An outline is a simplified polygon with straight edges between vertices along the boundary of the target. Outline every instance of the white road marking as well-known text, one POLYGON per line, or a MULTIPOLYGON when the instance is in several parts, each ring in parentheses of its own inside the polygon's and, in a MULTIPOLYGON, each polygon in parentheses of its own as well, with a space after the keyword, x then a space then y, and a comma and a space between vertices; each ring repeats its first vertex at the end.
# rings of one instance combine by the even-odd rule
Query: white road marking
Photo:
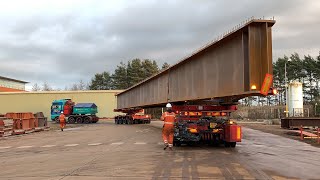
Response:
POLYGON ((122 142, 117 142, 115 143, 111 143, 111 145, 120 145, 124 143, 122 142))
POLYGON ((4 147, 0 147, 0 149, 7 149, 11 148, 11 146, 8 146, 4 147))
POLYGON ((136 142, 133 144, 138 145, 145 145, 147 143, 143 142, 136 142))
POLYGON ((16 147, 20 149, 29 148, 34 147, 32 146, 19 146, 21 147, 16 147))
POLYGON ((78 144, 68 144, 63 146, 67 147, 72 147, 80 145, 78 144))
POLYGON ((101 143, 94 143, 90 144, 87 145, 91 146, 97 146, 103 144, 101 143))
POLYGON ((253 144, 252 146, 259 147, 266 147, 266 145, 253 144))
POLYGON ((40 147, 48 148, 56 146, 57 145, 45 145, 43 146, 40 147))

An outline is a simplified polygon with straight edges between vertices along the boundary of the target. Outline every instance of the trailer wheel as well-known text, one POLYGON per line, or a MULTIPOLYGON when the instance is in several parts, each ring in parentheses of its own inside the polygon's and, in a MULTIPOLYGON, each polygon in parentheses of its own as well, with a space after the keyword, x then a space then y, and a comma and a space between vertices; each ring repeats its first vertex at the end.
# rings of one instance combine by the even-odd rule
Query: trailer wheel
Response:
POLYGON ((87 124, 91 123, 91 121, 90 117, 87 116, 83 118, 85 119, 83 120, 85 124, 87 124))
POLYGON ((80 124, 83 122, 82 117, 77 117, 76 120, 77 123, 80 124))
POLYGON ((173 145, 179 147, 181 146, 181 142, 179 141, 175 141, 174 140, 173 145))
POLYGON ((236 142, 231 142, 230 145, 233 149, 234 148, 236 147, 236 142))
POLYGON ((230 147, 230 143, 228 142, 224 142, 224 146, 226 147, 230 147))

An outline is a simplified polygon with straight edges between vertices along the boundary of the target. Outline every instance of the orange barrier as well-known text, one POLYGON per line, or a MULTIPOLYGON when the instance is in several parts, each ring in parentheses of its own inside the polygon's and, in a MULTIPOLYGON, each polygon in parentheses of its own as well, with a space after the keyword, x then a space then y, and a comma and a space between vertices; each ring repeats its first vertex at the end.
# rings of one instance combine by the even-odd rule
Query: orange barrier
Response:
POLYGON ((309 138, 313 139, 317 138, 318 145, 319 143, 320 145, 320 128, 317 128, 317 134, 312 133, 305 131, 303 131, 303 127, 301 124, 300 129, 299 131, 295 131, 300 133, 300 140, 302 140, 302 142, 305 138, 309 139, 309 138))

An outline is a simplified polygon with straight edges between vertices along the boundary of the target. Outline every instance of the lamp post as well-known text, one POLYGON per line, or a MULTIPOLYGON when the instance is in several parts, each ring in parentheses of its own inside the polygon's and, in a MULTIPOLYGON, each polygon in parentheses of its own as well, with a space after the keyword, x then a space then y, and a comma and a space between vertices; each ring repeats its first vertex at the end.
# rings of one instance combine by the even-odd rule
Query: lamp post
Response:
POLYGON ((315 103, 315 116, 317 116, 317 105, 319 104, 315 103))

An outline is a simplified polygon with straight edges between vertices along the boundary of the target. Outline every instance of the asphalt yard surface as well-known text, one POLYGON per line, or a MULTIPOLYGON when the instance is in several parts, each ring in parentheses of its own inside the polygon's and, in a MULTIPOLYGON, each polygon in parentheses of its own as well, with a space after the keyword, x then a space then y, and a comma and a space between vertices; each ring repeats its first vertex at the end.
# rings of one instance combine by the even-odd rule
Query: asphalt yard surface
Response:
POLYGON ((161 122, 153 122, 149 125, 116 125, 111 122, 104 121, 97 124, 87 125, 80 127, 68 129, 62 132, 57 130, 7 138, 0 140, 0 179, 50 179, 54 180, 63 179, 91 179, 95 180, 104 179, 282 179, 286 178, 295 179, 320 179, 320 150, 315 147, 290 139, 246 128, 243 129, 244 137, 243 142, 239 143, 236 148, 212 147, 203 145, 190 147, 190 146, 175 147, 173 151, 164 151, 161 136, 161 122))

